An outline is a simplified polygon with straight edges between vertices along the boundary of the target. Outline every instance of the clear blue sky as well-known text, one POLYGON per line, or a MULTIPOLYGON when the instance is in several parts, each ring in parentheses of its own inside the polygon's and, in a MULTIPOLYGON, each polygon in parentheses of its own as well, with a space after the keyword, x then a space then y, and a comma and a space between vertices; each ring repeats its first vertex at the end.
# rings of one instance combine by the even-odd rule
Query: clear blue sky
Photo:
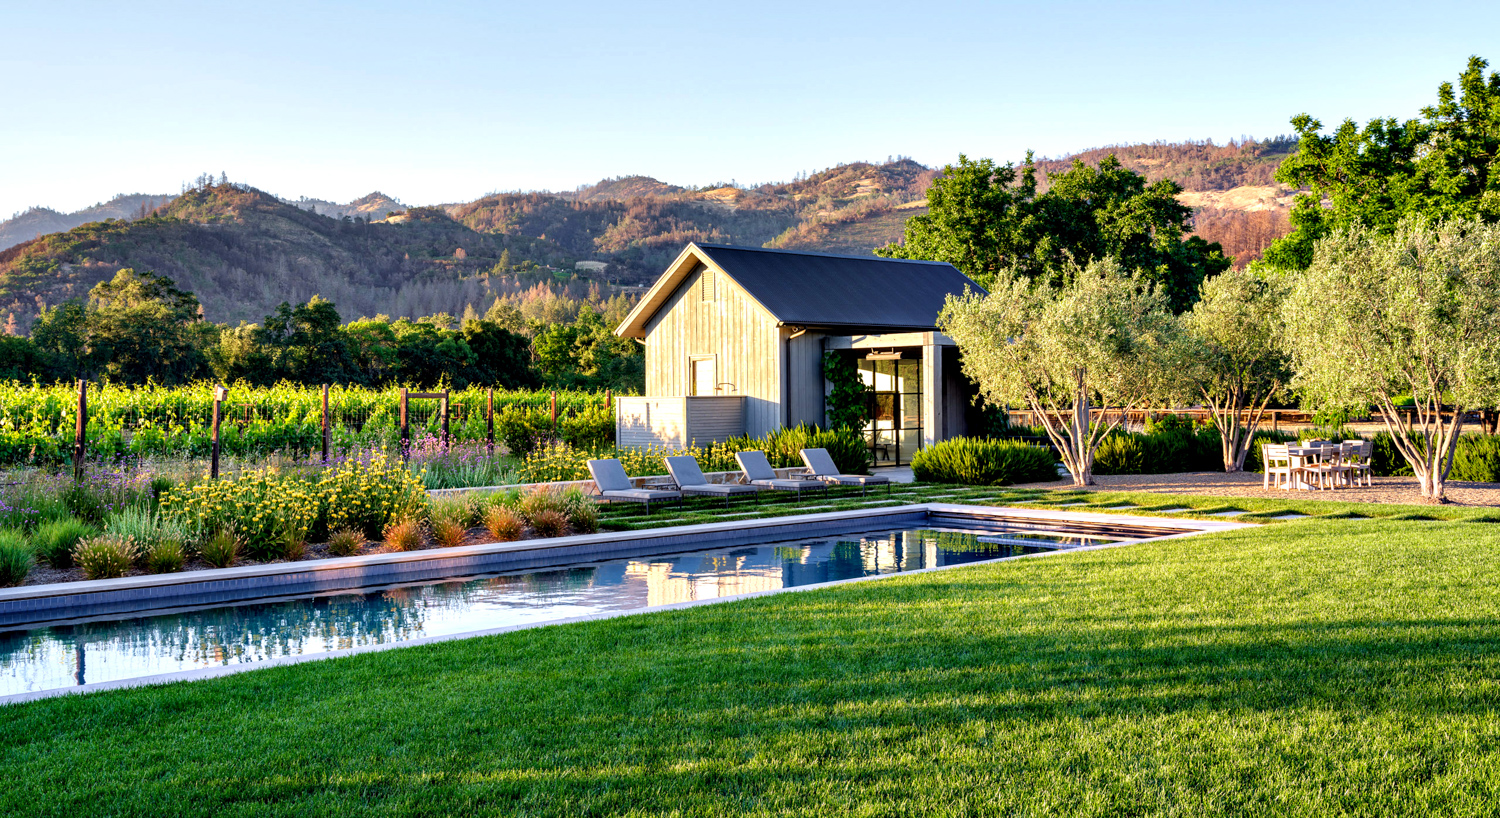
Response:
POLYGON ((960 151, 1009 161, 1031 149, 1052 156, 1101 144, 1285 134, 1289 117, 1305 110, 1327 123, 1389 115, 1411 117, 1474 53, 1500 62, 1500 4, 1444 2, 1256 3, 610 3, 316 2, 294 3, 4 3, 0 15, 6 46, 0 53, 0 219, 34 204, 71 211, 122 192, 172 192, 201 172, 214 172, 282 195, 347 200, 377 189, 412 204, 464 201, 498 189, 568 189, 612 175, 645 174, 679 184, 775 181, 842 162, 906 154, 932 166, 953 160, 960 151))

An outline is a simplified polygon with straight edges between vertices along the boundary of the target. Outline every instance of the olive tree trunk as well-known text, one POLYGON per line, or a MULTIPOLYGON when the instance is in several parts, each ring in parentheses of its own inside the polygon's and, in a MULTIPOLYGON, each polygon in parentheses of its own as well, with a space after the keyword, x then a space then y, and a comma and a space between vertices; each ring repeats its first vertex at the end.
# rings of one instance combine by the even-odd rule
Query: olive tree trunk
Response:
MULTIPOLYGON (((1070 417, 1066 423, 1062 421, 1060 407, 1044 405, 1045 401, 1036 393, 1030 394, 1028 401, 1036 415, 1040 418, 1049 438, 1058 450, 1075 486, 1095 486, 1093 475, 1094 455, 1102 438, 1119 426, 1121 421, 1110 423, 1091 424, 1091 403, 1086 369, 1079 369, 1074 372, 1071 394, 1072 399, 1070 417)), ((1128 406, 1120 417, 1128 416, 1128 406)))
POLYGON ((1445 495, 1446 483, 1452 466, 1454 453, 1464 422, 1465 408, 1460 404, 1445 410, 1438 398, 1427 399, 1417 404, 1413 419, 1409 421, 1402 418, 1388 395, 1381 393, 1378 397, 1384 424, 1392 436, 1396 447, 1411 468, 1418 481, 1420 493, 1424 502, 1438 504, 1447 502, 1445 495))

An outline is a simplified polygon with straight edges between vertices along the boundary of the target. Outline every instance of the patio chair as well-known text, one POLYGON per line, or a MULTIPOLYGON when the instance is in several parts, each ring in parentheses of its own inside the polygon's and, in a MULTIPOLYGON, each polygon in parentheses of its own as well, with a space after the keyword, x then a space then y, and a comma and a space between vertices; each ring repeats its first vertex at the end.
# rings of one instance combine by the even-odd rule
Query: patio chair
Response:
POLYGON ((633 502, 645 504, 646 514, 650 515, 651 502, 677 502, 680 506, 682 498, 682 492, 664 490, 635 488, 618 459, 610 458, 587 461, 587 466, 598 490, 598 497, 605 502, 633 502))
POLYGON ((1343 455, 1344 464, 1349 468, 1352 485, 1358 487, 1362 475, 1366 487, 1373 486, 1371 459, 1373 455, 1373 442, 1362 439, 1345 444, 1350 447, 1343 455))
POLYGON ((1263 484, 1264 490, 1274 487, 1281 488, 1283 482, 1289 487, 1292 481, 1293 473, 1287 444, 1262 444, 1262 459, 1264 471, 1263 484))
POLYGON ((1303 471, 1316 478, 1319 489, 1325 488, 1336 489, 1340 483, 1347 483, 1351 469, 1342 461, 1342 446, 1335 444, 1326 444, 1319 447, 1319 460, 1304 467, 1303 471))
POLYGON ((892 483, 885 475, 855 475, 841 474, 828 452, 824 448, 800 449, 801 458, 813 478, 832 485, 860 486, 863 497, 870 485, 886 484, 889 495, 892 483))
POLYGON ((695 458, 691 454, 665 457, 666 467, 682 494, 693 495, 723 496, 726 509, 732 496, 754 496, 758 504, 760 490, 754 486, 742 484, 713 484, 708 482, 695 458))
POLYGON ((748 484, 760 490, 774 490, 795 492, 799 500, 803 491, 827 491, 827 484, 811 479, 794 479, 778 478, 764 453, 758 450, 748 452, 738 452, 735 456, 748 484))

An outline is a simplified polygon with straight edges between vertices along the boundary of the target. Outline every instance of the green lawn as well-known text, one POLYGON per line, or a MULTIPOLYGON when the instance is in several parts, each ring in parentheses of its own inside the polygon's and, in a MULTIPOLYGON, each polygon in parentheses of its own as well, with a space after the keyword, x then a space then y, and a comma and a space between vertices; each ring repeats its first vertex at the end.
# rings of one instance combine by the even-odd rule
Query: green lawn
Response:
MULTIPOLYGON (((50 700, 0 709, 0 814, 241 815, 416 814, 1182 815, 1495 814, 1500 789, 1500 525, 1474 521, 1311 519, 1200 537, 989 565, 257 671, 209 681, 50 700)), ((1156 503, 1184 505, 1196 498, 1145 495, 1156 503)))

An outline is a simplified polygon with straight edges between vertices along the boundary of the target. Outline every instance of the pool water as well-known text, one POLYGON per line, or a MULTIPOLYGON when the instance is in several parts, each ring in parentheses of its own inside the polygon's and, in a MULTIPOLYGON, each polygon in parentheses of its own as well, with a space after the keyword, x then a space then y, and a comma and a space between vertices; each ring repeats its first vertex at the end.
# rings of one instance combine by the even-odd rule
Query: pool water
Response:
POLYGON ((668 604, 988 560, 1112 541, 1116 538, 990 527, 893 529, 605 561, 420 584, 403 585, 113 620, 44 625, 0 634, 0 696, 216 666, 255 663, 279 656, 308 654, 605 613, 647 609, 668 604))

